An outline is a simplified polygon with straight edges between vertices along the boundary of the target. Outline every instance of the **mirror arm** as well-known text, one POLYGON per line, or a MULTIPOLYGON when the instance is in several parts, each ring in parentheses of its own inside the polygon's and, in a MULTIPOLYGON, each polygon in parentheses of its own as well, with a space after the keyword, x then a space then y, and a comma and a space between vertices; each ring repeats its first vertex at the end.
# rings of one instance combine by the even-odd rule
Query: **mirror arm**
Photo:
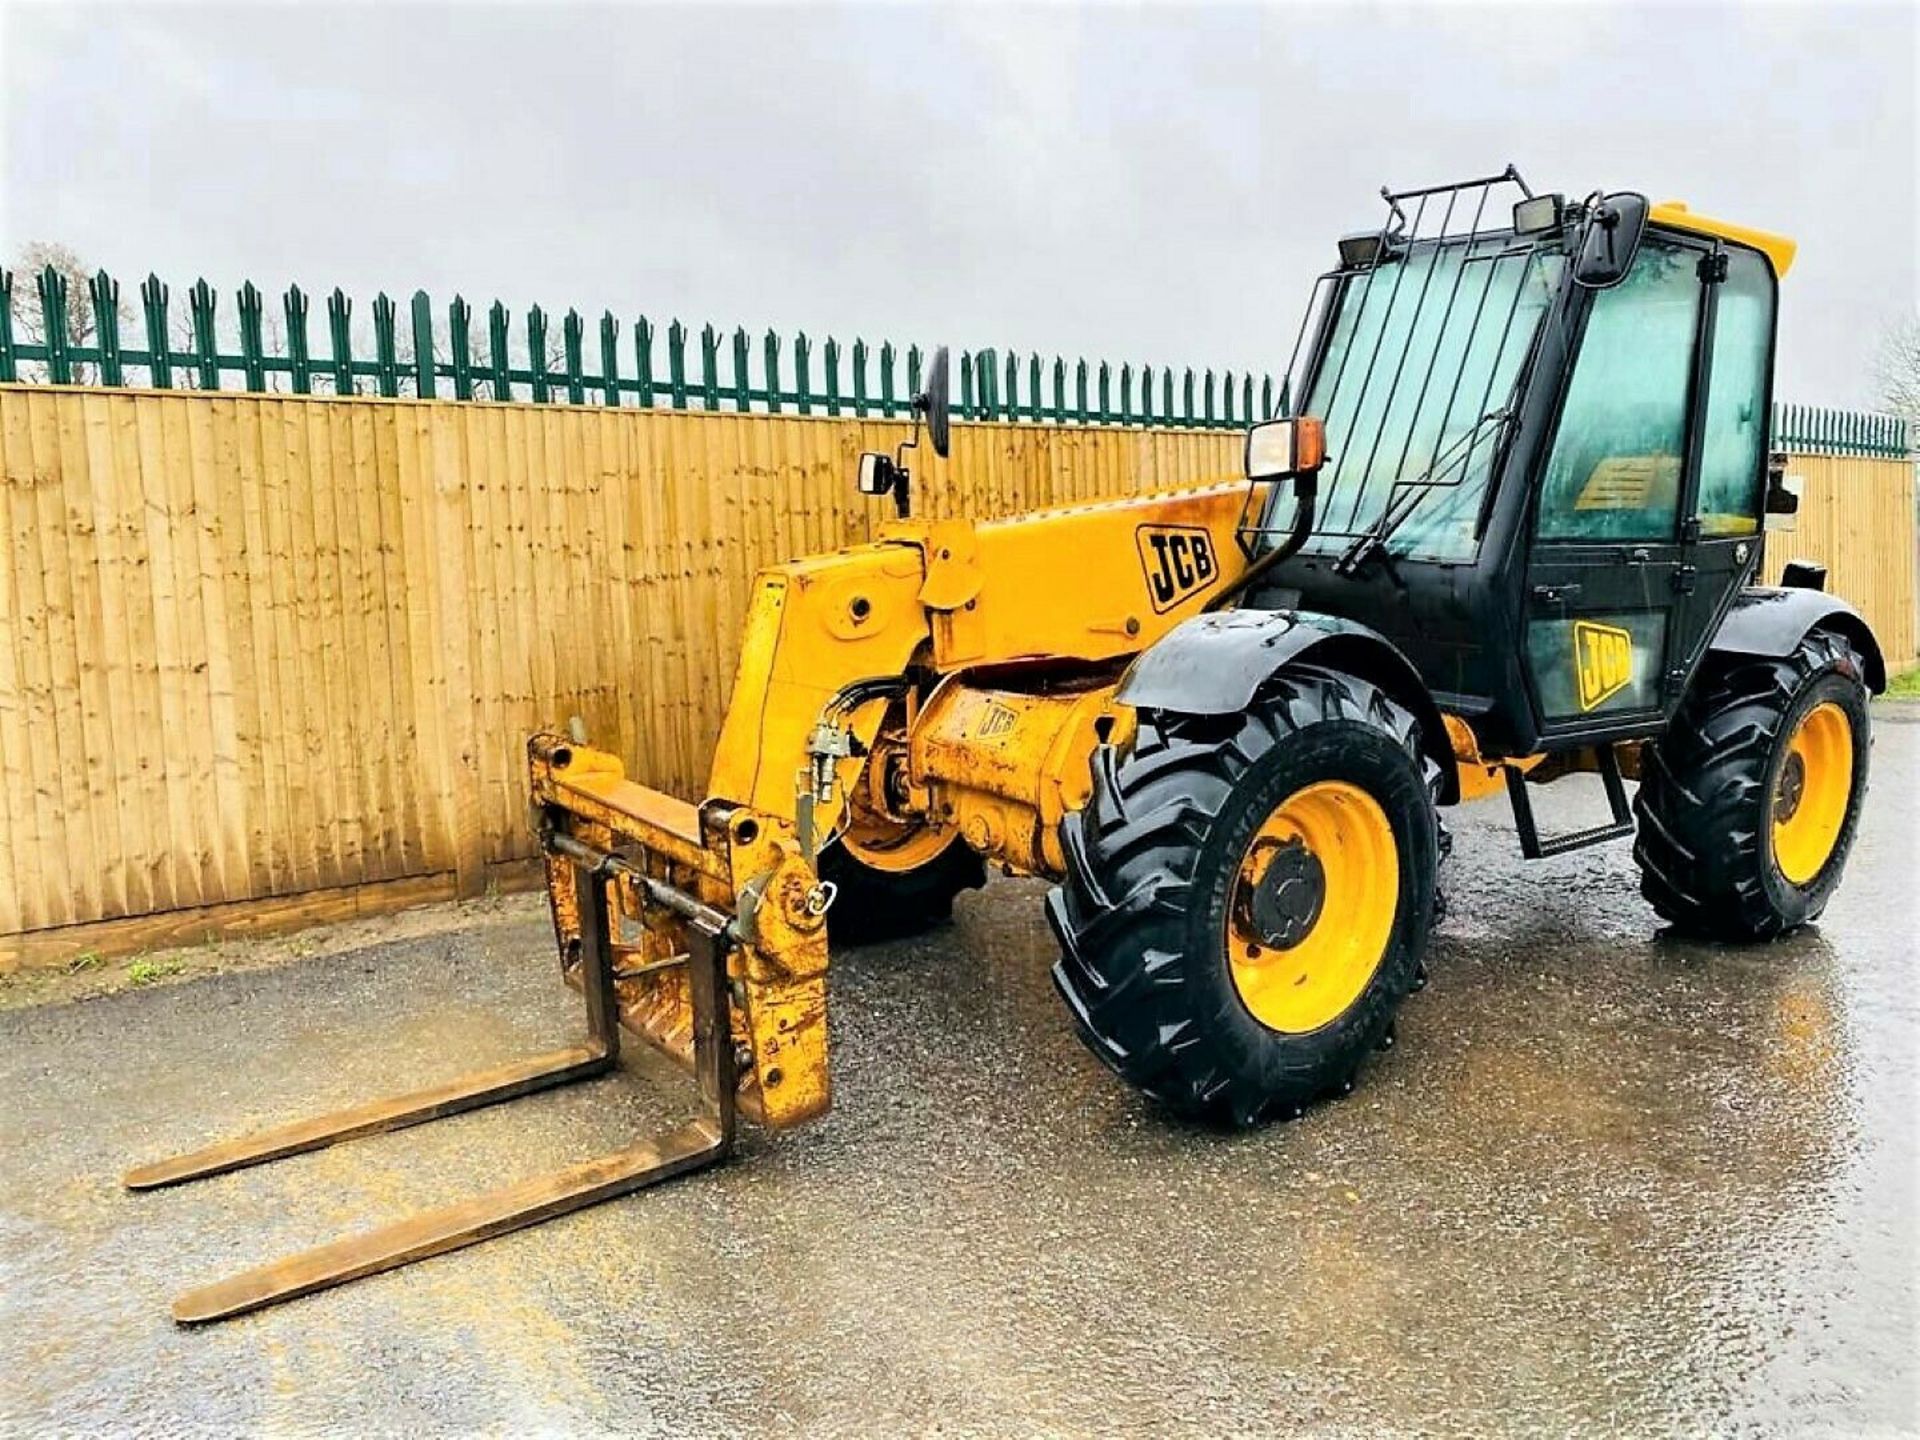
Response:
POLYGON ((1288 535, 1272 550, 1254 560, 1242 573, 1207 601, 1202 608, 1203 614, 1218 611, 1236 599, 1267 573, 1297 553, 1311 536, 1316 509, 1318 470, 1303 472, 1295 477, 1296 508, 1293 525, 1288 535))

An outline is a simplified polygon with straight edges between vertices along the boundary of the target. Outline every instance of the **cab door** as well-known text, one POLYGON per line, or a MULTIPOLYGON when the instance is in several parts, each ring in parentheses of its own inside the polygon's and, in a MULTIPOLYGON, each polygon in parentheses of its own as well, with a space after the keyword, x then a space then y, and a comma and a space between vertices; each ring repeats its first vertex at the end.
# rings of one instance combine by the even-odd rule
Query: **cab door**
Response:
POLYGON ((1693 639, 1686 618, 1690 588, 1698 584, 1695 525, 1683 522, 1697 469, 1695 409, 1708 324, 1712 245, 1649 230, 1624 281, 1594 294, 1535 496, 1533 535, 1521 607, 1525 664, 1538 732, 1547 742, 1634 734, 1657 728, 1677 687, 1671 672, 1685 665, 1693 639))

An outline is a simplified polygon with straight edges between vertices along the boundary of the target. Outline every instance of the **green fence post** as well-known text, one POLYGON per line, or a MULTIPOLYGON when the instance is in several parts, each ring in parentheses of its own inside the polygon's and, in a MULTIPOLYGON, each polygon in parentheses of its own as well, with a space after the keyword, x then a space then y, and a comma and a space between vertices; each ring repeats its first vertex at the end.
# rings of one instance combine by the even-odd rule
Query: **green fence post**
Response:
POLYGON ((215 324, 216 294, 202 277, 190 292, 189 301, 196 351, 196 361, 200 389, 217 391, 220 387, 219 362, 215 324))
POLYGON ((331 350, 330 360, 336 395, 347 396, 357 393, 357 382, 353 374, 352 346, 350 324, 351 302, 337 286, 328 299, 328 316, 331 350))
POLYGON ((510 346, 510 315, 503 303, 497 299, 490 305, 488 320, 488 335, 490 375, 490 385, 493 400, 501 402, 511 401, 513 397, 510 346))
POLYGON ((883 416, 890 418, 896 413, 896 397, 894 375, 894 368, 897 357, 895 348, 891 341, 883 341, 880 353, 880 400, 883 416))
POLYGON ((99 353, 100 375, 103 384, 116 387, 124 385, 124 370, 119 325, 119 284, 101 269, 90 279, 89 288, 94 312, 96 342, 99 353))
POLYGON ((763 348, 764 370, 768 412, 772 414, 782 414, 783 402, 779 372, 779 358, 780 342, 775 332, 770 329, 766 334, 763 348))
POLYGON ((676 318, 670 324, 667 336, 670 402, 673 409, 686 410, 688 401, 688 389, 686 379, 685 350, 687 332, 683 324, 676 318))
POLYGON ((1101 423, 1113 423, 1117 420, 1124 424, 1126 410, 1130 404, 1131 382, 1131 367, 1123 363, 1120 373, 1120 409, 1117 416, 1111 405, 1112 392, 1111 388, 1112 374, 1110 362, 1103 360, 1099 362, 1097 378, 1098 413, 1101 423))
POLYGON ((449 347, 451 371, 455 399, 469 402, 474 398, 471 329, 471 308, 457 292, 449 305, 449 347))
POLYGON ((236 297, 244 388, 250 392, 259 393, 266 391, 262 313, 263 297, 251 281, 246 281, 242 286, 236 297))
POLYGON ((852 368, 851 387, 855 417, 865 418, 867 412, 865 377, 867 350, 863 338, 857 335, 851 353, 852 368))
POLYGON ((1253 377, 1250 372, 1243 377, 1242 400, 1243 424, 1251 424, 1254 420, 1266 417, 1254 415, 1254 384, 1253 377))
POLYGON ((706 322, 700 335, 702 408, 708 411, 718 410, 718 336, 712 322, 706 322))
POLYGON ((1143 426, 1150 426, 1153 422, 1153 398, 1154 394, 1153 369, 1150 365, 1143 364, 1140 371, 1141 386, 1138 419, 1143 426))
POLYGON ((310 302, 301 289, 295 285, 289 287, 282 298, 285 314, 289 372, 292 391, 297 394, 310 394, 312 370, 307 327, 310 302))
POLYGON ((546 403, 550 400, 547 318, 542 307, 536 304, 530 308, 527 318, 527 328, 531 397, 532 403, 546 403))
POLYGON ((1075 373, 1075 417, 1082 424, 1089 423, 1089 366, 1084 358, 1078 358, 1075 373))
POLYGON ((423 289, 417 289, 412 298, 411 306, 412 316, 414 376, 417 396, 424 399, 436 398, 436 358, 434 352, 434 344, 431 299, 423 289))
POLYGON ((397 398, 399 391, 399 369, 397 345, 397 308, 389 296, 383 291, 377 294, 373 303, 376 379, 378 392, 382 397, 397 398))
POLYGON ((910 345, 907 357, 907 389, 908 403, 921 392, 923 384, 922 377, 923 355, 918 345, 910 345))
POLYGON ((810 415, 812 411, 809 374, 810 364, 809 341, 804 332, 798 332, 794 344, 794 357, 796 377, 796 402, 799 414, 810 415))
POLYGON ((172 372, 167 310, 169 289, 151 272, 141 288, 142 304, 148 339, 149 381, 156 388, 171 389, 172 372))
POLYGON ((37 287, 41 310, 48 377, 55 385, 72 383, 72 364, 68 326, 67 281, 49 262, 37 278, 37 287))
POLYGON ((1053 400, 1050 419, 1056 424, 1062 423, 1065 416, 1064 394, 1065 390, 1065 368, 1063 359, 1056 355, 1052 371, 1053 391, 1053 400))
POLYGON ((634 334, 637 375, 636 384, 641 408, 652 408, 656 389, 653 377, 652 353, 654 326, 644 315, 636 318, 634 334))
POLYGON ((1042 364, 1037 353, 1030 357, 1028 369, 1027 415, 1030 420, 1037 421, 1042 418, 1042 364))
POLYGON ((17 349, 14 335, 13 314, 13 276, 10 270, 0 266, 0 382, 10 383, 17 380, 17 349))
POLYGON ((959 412, 963 418, 972 418, 974 413, 976 385, 975 366, 975 358, 963 350, 960 363, 960 375, 961 391, 959 412))
POLYGON ((585 404, 584 349, 584 323, 576 308, 570 308, 563 318, 563 360, 565 371, 568 403, 578 405, 585 404))
POLYGON ((618 408, 621 406, 618 351, 618 322, 610 311, 605 311, 599 326, 601 359, 602 400, 605 407, 618 408))
POLYGON ((840 347, 833 337, 829 336, 823 345, 824 379, 827 411, 830 416, 838 416, 840 412, 839 367, 840 347))
POLYGON ((1222 428, 1232 428, 1234 421, 1234 394, 1233 373, 1229 370, 1223 373, 1222 386, 1222 411, 1221 424, 1222 428))
POLYGON ((745 413, 751 409, 750 370, 750 344, 748 335, 743 327, 736 327, 733 338, 733 354, 732 359, 735 407, 738 412, 745 413))
POLYGON ((1004 369, 1005 396, 996 397, 1000 402, 998 408, 999 418, 1010 422, 1018 419, 1020 406, 1018 382, 1018 353, 1010 350, 1006 355, 1004 369))
POLYGON ((1175 403, 1175 381, 1173 368, 1169 366, 1162 369, 1162 418, 1167 423, 1178 424, 1178 413, 1175 403))

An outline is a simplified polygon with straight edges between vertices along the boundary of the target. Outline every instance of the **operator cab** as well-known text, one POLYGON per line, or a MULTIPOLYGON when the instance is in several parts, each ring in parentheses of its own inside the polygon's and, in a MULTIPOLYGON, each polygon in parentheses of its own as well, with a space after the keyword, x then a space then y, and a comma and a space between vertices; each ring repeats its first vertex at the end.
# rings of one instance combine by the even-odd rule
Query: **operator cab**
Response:
POLYGON ((1386 192, 1387 223, 1340 242, 1340 264, 1318 280, 1281 393, 1285 421, 1317 419, 1326 455, 1318 470, 1261 460, 1276 447, 1258 426, 1249 444, 1250 478, 1293 480, 1254 488, 1243 536, 1258 574, 1243 602, 1254 608, 1319 610, 1373 627, 1404 651, 1444 710, 1467 718, 1490 755, 1565 749, 1655 733, 1668 721, 1730 604, 1757 570, 1766 494, 1777 283, 1794 256, 1792 241, 1695 215, 1679 202, 1652 206, 1639 194, 1535 195, 1512 167, 1498 176, 1421 190, 1386 192))

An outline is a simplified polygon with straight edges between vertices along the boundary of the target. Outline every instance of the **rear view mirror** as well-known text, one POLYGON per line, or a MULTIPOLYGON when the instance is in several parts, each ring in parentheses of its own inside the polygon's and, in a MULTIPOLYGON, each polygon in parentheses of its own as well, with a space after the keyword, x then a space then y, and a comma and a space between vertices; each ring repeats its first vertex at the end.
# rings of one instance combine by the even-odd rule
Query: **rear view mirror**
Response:
POLYGON ((1593 204, 1590 209, 1579 251, 1574 263, 1574 277, 1577 283, 1588 289, 1606 289, 1620 283, 1630 270, 1644 232, 1650 204, 1644 195, 1632 192, 1617 192, 1593 204))
POLYGON ((1790 531, 1796 528, 1798 511, 1804 486, 1804 477, 1786 472, 1786 456, 1777 453, 1769 459, 1764 507, 1764 529, 1771 531, 1790 531))
POLYGON ((949 456, 950 438, 949 391, 949 351, 945 345, 936 348, 929 366, 923 391, 914 401, 914 407, 925 415, 929 439, 935 453, 942 458, 949 456))

